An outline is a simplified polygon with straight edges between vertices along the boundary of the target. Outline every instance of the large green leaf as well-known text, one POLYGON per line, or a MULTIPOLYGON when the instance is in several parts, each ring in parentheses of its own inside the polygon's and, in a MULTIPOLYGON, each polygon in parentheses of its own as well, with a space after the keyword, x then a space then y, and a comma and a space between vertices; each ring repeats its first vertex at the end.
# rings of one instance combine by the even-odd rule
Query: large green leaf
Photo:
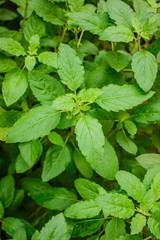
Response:
POLYGON ((146 193, 146 189, 144 185, 137 177, 132 174, 128 172, 124 171, 120 171, 116 173, 116 178, 118 182, 118 183, 121 187, 121 188, 127 192, 127 194, 137 201, 140 202, 144 199, 143 198, 146 193))
POLYGON ((64 94, 64 90, 61 84, 58 80, 51 76, 35 70, 29 73, 28 78, 30 83, 31 89, 35 97, 43 104, 51 105, 53 100, 57 97, 62 94, 64 94))
POLYGON ((104 149, 104 145, 105 141, 101 126, 97 119, 95 119, 89 116, 82 116, 79 120, 76 126, 75 131, 77 138, 78 144, 82 153, 86 158, 86 159, 90 164, 93 169, 99 173, 99 169, 101 169, 103 168, 102 157, 103 159, 104 149))
POLYGON ((155 58, 153 54, 147 51, 139 51, 134 54, 132 60, 132 68, 135 74, 135 78, 140 87, 146 92, 151 89, 152 86, 155 80, 158 68, 156 63, 155 58))
POLYGON ((105 240, 114 240, 120 236, 123 235, 127 234, 126 233, 126 229, 125 231, 126 226, 123 220, 118 218, 112 218, 107 224, 105 230, 105 240))
POLYGON ((102 208, 105 218, 109 216, 110 215, 116 217, 123 218, 123 219, 132 217, 133 216, 135 211, 133 202, 124 195, 117 193, 107 193, 105 194, 100 196, 95 199, 99 206, 102 208))
POLYGON ((124 85, 122 86, 110 84, 110 85, 103 87, 103 94, 99 97, 97 101, 98 105, 108 111, 113 111, 117 112, 117 111, 130 109, 137 105, 141 104, 144 101, 152 97, 154 93, 155 92, 151 91, 146 94, 142 91, 139 87, 131 85, 124 85))
POLYGON ((160 154, 152 153, 146 153, 142 154, 136 157, 136 159, 141 166, 146 169, 148 169, 152 167, 154 165, 160 163, 160 154))
POLYGON ((52 217, 44 226, 41 230, 37 238, 37 240, 65 240, 70 239, 66 237, 67 233, 67 224, 64 217, 62 213, 61 213, 57 215, 52 217))
POLYGON ((7 52, 12 55, 17 56, 23 55, 24 56, 26 54, 24 49, 20 43, 11 38, 0 38, 0 49, 1 49, 7 52))
POLYGON ((59 113, 52 108, 48 106, 39 106, 41 107, 36 107, 32 109, 16 122, 12 128, 11 128, 7 137, 7 141, 8 143, 19 142, 24 142, 37 139, 37 138, 42 137, 49 134, 51 130, 55 128, 58 124, 60 119, 60 113, 59 113))
POLYGON ((70 152, 69 151, 67 147, 67 146, 64 145, 63 147, 58 146, 54 146, 48 149, 44 162, 42 174, 42 179, 44 182, 48 181, 53 178, 57 176, 65 170, 71 160, 70 152))
POLYGON ((0 200, 2 203, 4 207, 4 208, 8 208, 11 204, 13 200, 15 192, 15 186, 14 188, 15 183, 14 182, 14 178, 10 175, 9 175, 5 176, 5 177, 1 179, 0 184, 0 200))
POLYGON ((119 42, 123 42, 127 43, 131 41, 133 41, 134 37, 134 36, 131 30, 123 26, 113 26, 109 27, 100 34, 100 40, 108 41, 119 42))
POLYGON ((62 9, 57 6, 57 5, 46 0, 39 0, 37 3, 37 0, 31 0, 30 2, 30 6, 33 8, 37 15, 41 17, 46 21, 56 25, 64 25, 64 15, 62 9))
POLYGON ((13 70, 7 73, 5 76, 2 88, 3 95, 6 105, 8 106, 14 103, 19 100, 19 99, 25 92, 28 86, 27 75, 28 74, 24 71, 20 69, 15 69, 17 70, 13 70))
POLYGON ((59 47, 58 62, 58 69, 59 67, 58 73, 60 76, 62 83, 68 86, 71 90, 76 91, 76 90, 82 83, 84 79, 84 69, 82 65, 81 61, 77 55, 76 54, 75 50, 72 49, 72 48, 65 44, 61 44, 60 49, 59 47))
POLYGON ((133 11, 130 7, 130 6, 125 3, 124 1, 118 0, 108 0, 107 3, 107 9, 109 14, 112 19, 114 19, 117 25, 122 25, 130 29, 132 28, 131 20, 132 20, 133 11))
POLYGON ((16 62, 10 58, 4 57, 0 57, 0 73, 5 73, 10 71, 11 70, 16 68, 17 66, 16 62))
POLYGON ((71 218, 80 219, 91 218, 96 216, 100 213, 101 209, 94 200, 84 200, 86 201, 81 201, 72 205, 68 208, 65 210, 64 215, 67 217, 71 218))
POLYGON ((77 198, 75 194, 71 191, 69 191, 65 188, 60 187, 56 187, 52 188, 48 183, 43 183, 40 179, 36 178, 23 178, 20 183, 22 187, 37 204, 43 207, 48 209, 57 210, 61 211, 65 209, 71 205, 77 202, 77 198))

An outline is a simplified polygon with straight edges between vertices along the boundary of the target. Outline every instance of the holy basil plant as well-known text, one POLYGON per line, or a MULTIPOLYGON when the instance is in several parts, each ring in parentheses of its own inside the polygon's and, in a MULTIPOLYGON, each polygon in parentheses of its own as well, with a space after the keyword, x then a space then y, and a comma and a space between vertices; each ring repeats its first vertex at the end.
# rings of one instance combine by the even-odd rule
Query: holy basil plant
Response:
POLYGON ((0 0, 0 152, 0 239, 27 240, 82 240, 137 240, 160 239, 160 102, 160 1, 151 0, 31 0, 0 0))

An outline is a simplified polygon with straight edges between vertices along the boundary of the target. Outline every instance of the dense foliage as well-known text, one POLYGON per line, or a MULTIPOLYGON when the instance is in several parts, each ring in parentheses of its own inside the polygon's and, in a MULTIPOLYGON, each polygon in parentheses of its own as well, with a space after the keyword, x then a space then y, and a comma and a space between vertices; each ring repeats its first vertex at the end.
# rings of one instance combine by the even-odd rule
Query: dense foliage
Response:
POLYGON ((159 70, 160 56, 160 2, 155 0, 45 0, 0 0, 0 134, 0 239, 29 240, 67 240, 71 239, 104 240, 125 240, 160 239, 160 96, 160 74, 159 70))

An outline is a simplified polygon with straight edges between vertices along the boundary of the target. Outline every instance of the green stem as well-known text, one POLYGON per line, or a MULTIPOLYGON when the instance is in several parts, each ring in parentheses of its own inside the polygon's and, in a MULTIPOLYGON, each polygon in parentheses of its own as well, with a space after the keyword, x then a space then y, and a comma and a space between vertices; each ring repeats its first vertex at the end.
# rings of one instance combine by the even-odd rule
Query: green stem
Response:
POLYGON ((81 42, 84 32, 84 30, 82 30, 82 31, 79 38, 77 46, 78 49, 81 42))
POLYGON ((115 43, 113 42, 111 42, 112 51, 115 52, 115 43))
POLYGON ((62 43, 65 36, 65 34, 68 28, 68 25, 66 23, 63 29, 62 35, 60 40, 58 48, 60 47, 61 43, 62 43))

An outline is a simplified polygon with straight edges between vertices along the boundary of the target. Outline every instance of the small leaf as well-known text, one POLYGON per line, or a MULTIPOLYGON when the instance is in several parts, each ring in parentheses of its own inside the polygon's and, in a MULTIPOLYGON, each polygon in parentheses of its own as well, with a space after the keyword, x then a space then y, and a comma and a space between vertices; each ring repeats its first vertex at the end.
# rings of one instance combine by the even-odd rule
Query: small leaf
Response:
POLYGON ((0 184, 0 200, 2 203, 4 207, 4 208, 8 208, 11 204, 13 200, 15 191, 15 187, 14 178, 10 175, 9 175, 5 176, 5 177, 1 179, 0 184))
POLYGON ((98 197, 95 199, 99 206, 102 208, 105 218, 109 216, 110 215, 116 217, 123 218, 123 219, 132 217, 133 216, 135 211, 133 202, 124 195, 117 193, 107 193, 103 195, 98 197))
POLYGON ((156 164, 151 167, 147 172, 144 177, 143 182, 147 190, 148 189, 149 189, 154 178, 160 171, 160 163, 158 164, 156 164))
POLYGON ((131 154, 136 155, 137 151, 137 147, 135 143, 122 131, 121 131, 116 135, 116 139, 119 145, 126 151, 131 154))
POLYGON ((2 87, 3 96, 6 104, 8 106, 18 101, 20 97, 24 94, 28 86, 27 77, 27 73, 24 71, 20 69, 16 69, 9 72, 5 75, 4 81, 2 87))
POLYGON ((53 52, 49 52, 49 51, 47 52, 43 52, 39 54, 38 58, 39 62, 40 62, 49 66, 56 68, 58 67, 57 64, 57 53, 53 52))
POLYGON ((59 49, 58 60, 58 69, 59 67, 58 73, 60 76, 62 83, 68 86, 68 88, 72 90, 72 91, 76 91, 76 90, 82 83, 84 79, 84 69, 82 65, 81 61, 77 55, 76 54, 75 50, 74 50, 70 47, 68 45, 62 44, 61 45, 59 49))
POLYGON ((48 137, 49 141, 54 144, 62 147, 64 146, 64 141, 61 135, 56 132, 51 132, 48 137))
POLYGON ((36 60, 34 56, 30 56, 28 55, 25 59, 25 65, 28 70, 28 71, 32 71, 34 69, 36 62, 36 60))
POLYGON ((90 102, 91 103, 96 101, 96 99, 104 92, 100 89, 96 88, 90 88, 88 89, 84 89, 80 90, 77 96, 77 100, 79 103, 81 105, 86 102, 90 102))
POLYGON ((64 215, 67 217, 71 218, 80 219, 91 218, 96 216, 100 213, 101 209, 94 200, 84 200, 86 201, 81 201, 77 203, 70 206, 70 207, 65 210, 64 215))
POLYGON ((134 135, 135 135, 137 131, 137 127, 136 126, 132 121, 128 120, 127 120, 125 121, 124 122, 124 126, 126 130, 127 130, 129 134, 134 135))
POLYGON ((148 169, 152 167, 154 165, 160 163, 160 154, 152 153, 144 153, 146 154, 142 154, 136 157, 136 159, 141 166, 146 169, 148 169))
POLYGON ((119 42, 123 42, 127 43, 131 41, 133 41, 134 37, 133 32, 129 29, 123 26, 111 26, 104 30, 105 31, 100 34, 100 40, 108 41, 119 42))
POLYGON ((69 151, 67 147, 67 146, 60 147, 58 146, 54 146, 50 148, 49 148, 46 154, 46 156, 44 162, 42 174, 42 178, 43 182, 49 181, 51 179, 57 176, 65 170, 71 160, 70 152, 69 151))
POLYGON ((7 142, 11 143, 16 142, 23 142, 38 139, 36 138, 42 137, 49 134, 51 130, 55 128, 58 124, 60 119, 60 113, 48 106, 39 106, 41 107, 36 107, 32 109, 16 122, 12 128, 11 128, 7 137, 7 142))
POLYGON ((132 60, 132 68, 135 74, 135 78, 140 87, 146 92, 150 90, 155 80, 158 68, 157 67, 157 63, 155 62, 155 58, 153 54, 147 51, 139 51, 134 54, 132 60))
POLYGON ((72 111, 74 107, 75 109, 76 105, 74 98, 76 96, 72 93, 67 93, 69 94, 66 94, 62 96, 60 96, 53 101, 52 106, 54 109, 59 110, 63 110, 72 111))
POLYGON ((146 225, 146 217, 138 213, 135 215, 136 216, 132 218, 131 225, 131 233, 132 235, 140 233, 146 225))
POLYGON ((118 72, 125 68, 129 63, 130 61, 130 57, 129 59, 128 55, 121 53, 123 52, 120 52, 116 51, 118 52, 107 51, 106 54, 106 59, 109 65, 118 72))
POLYGON ((7 52, 12 55, 16 56, 20 56, 20 55, 24 56, 26 54, 24 49, 20 43, 11 38, 0 38, 0 49, 1 49, 7 52))

